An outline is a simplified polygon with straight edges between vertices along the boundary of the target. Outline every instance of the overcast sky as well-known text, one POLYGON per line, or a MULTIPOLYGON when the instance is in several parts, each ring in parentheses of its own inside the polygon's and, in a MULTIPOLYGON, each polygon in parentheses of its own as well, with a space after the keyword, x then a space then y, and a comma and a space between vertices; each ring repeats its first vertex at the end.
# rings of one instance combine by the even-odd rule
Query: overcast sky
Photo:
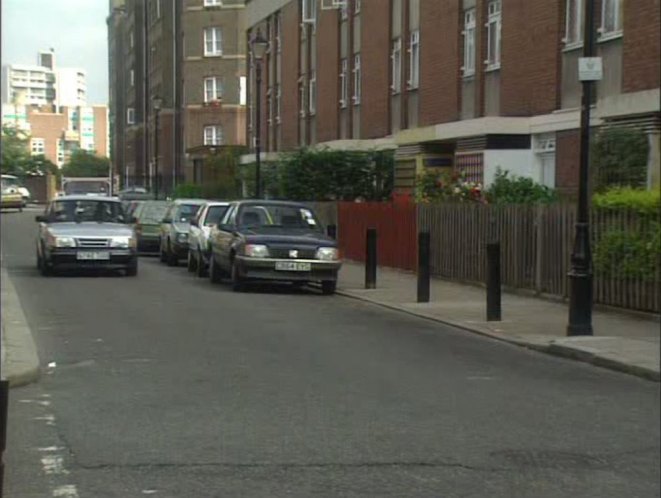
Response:
POLYGON ((2 64, 18 63, 29 64, 36 64, 38 51, 54 48, 57 66, 82 68, 87 71, 88 104, 108 104, 108 63, 106 18, 109 10, 109 0, 1 0, 2 10, 2 64))

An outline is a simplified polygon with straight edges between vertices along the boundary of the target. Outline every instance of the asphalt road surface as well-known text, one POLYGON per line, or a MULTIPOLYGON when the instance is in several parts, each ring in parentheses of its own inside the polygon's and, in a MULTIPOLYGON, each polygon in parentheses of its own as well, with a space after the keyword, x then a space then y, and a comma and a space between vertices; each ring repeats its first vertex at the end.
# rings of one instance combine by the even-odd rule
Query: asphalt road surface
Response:
POLYGON ((95 275, 40 277, 35 269, 33 212, 3 214, 1 220, 3 258, 27 315, 44 371, 39 383, 11 390, 5 492, 9 498, 82 497, 417 497, 659 497, 659 384, 587 365, 540 354, 338 296, 326 297, 314 291, 262 287, 238 294, 150 258, 142 258, 138 277, 95 275))

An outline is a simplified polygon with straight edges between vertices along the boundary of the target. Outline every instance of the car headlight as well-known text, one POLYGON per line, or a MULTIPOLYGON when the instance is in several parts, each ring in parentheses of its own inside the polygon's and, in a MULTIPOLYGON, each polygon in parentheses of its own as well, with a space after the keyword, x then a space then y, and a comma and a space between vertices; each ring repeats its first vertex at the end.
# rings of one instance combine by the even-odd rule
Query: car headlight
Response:
POLYGON ((70 237, 60 237, 49 234, 47 239, 47 243, 49 247, 56 248, 71 248, 76 246, 75 240, 70 237))
POLYGON ((179 232, 176 237, 178 242, 184 243, 187 242, 188 238, 188 233, 183 232, 179 232))
POLYGON ((244 249, 244 254, 249 257, 261 258, 265 258, 269 256, 269 251, 267 245, 253 244, 247 244, 244 249))
POLYGON ((110 248, 134 248, 136 245, 136 239, 133 237, 113 237, 110 242, 110 248))
POLYGON ((339 259, 339 252, 337 248, 329 247, 320 247, 316 252, 316 259, 327 261, 334 261, 339 259))

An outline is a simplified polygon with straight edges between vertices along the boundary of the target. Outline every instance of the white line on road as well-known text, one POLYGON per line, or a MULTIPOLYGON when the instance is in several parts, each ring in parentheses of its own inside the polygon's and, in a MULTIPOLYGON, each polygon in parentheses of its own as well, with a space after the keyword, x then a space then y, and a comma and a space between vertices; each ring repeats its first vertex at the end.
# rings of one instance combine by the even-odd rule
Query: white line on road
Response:
POLYGON ((64 462, 62 457, 58 455, 49 455, 41 458, 42 465, 45 473, 48 475, 65 475, 69 473, 64 466, 64 462))
POLYGON ((74 498, 79 498, 76 487, 75 485, 65 485, 57 487, 53 491, 53 497, 74 498))

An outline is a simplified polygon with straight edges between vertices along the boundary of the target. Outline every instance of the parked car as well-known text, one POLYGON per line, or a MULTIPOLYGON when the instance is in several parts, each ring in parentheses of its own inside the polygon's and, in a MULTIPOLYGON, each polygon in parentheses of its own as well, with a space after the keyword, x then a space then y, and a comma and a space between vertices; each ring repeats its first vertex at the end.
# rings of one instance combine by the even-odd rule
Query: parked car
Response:
POLYGON ((44 277, 58 270, 88 268, 123 269, 128 276, 136 276, 138 271, 138 264, 135 233, 130 224, 132 220, 125 214, 120 201, 113 198, 85 196, 64 196, 51 201, 43 214, 36 217, 39 224, 36 252, 37 256, 37 266, 44 277))
POLYGON ((22 212, 24 205, 24 201, 22 195, 16 187, 6 185, 3 179, 0 189, 0 209, 16 209, 22 212))
POLYGON ((139 201, 140 203, 132 214, 135 219, 135 224, 134 226, 137 238, 137 246, 139 252, 158 252, 160 249, 160 233, 161 223, 167 212, 169 205, 168 201, 139 201))
POLYGON ((293 202, 252 200, 232 202, 220 223, 211 230, 210 239, 209 279, 213 282, 219 282, 223 275, 230 275, 233 291, 241 290, 247 281, 283 281, 301 284, 319 281, 323 294, 333 294, 336 289, 337 276, 341 263, 336 241, 326 235, 315 213, 307 206, 293 202))
POLYGON ((31 194, 29 190, 23 185, 17 176, 12 175, 2 174, 1 176, 3 184, 7 187, 13 187, 19 192, 22 197, 22 205, 24 208, 31 199, 31 194))
POLYGON ((171 203, 161 223, 160 238, 160 260, 171 266, 176 266, 180 259, 185 259, 188 255, 188 240, 190 225, 190 221, 195 215, 199 209, 206 201, 202 199, 177 199, 171 203))
POLYGON ((202 205, 190 224, 188 262, 188 270, 191 272, 197 272, 197 275, 201 277, 205 276, 208 265, 209 257, 209 236, 212 227, 218 224, 218 223, 228 209, 229 203, 220 201, 211 201, 202 205))

